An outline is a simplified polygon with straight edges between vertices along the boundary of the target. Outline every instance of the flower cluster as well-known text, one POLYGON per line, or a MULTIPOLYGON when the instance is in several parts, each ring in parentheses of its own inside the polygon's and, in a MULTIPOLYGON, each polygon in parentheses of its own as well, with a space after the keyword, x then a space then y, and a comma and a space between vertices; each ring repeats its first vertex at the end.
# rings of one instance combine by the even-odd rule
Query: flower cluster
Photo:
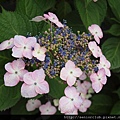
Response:
POLYGON ((42 16, 38 16, 32 19, 31 21, 39 22, 43 20, 44 21, 50 24, 50 28, 43 33, 35 36, 27 35, 26 37, 21 35, 16 35, 12 38, 1 43, 0 46, 0 50, 12 49, 12 55, 15 59, 14 61, 10 62, 5 65, 5 70, 7 71, 4 76, 4 82, 5 86, 9 86, 11 87, 15 86, 20 82, 22 82, 21 91, 21 96, 27 98, 31 98, 35 97, 40 94, 47 94, 50 90, 48 82, 45 80, 47 76, 51 79, 59 76, 59 81, 60 81, 67 85, 64 91, 65 96, 63 96, 59 99, 53 99, 54 106, 53 107, 50 100, 45 104, 41 105, 40 101, 36 99, 30 99, 26 105, 26 109, 29 111, 33 111, 38 107, 42 115, 47 114, 55 114, 57 110, 56 106, 60 112, 64 114, 78 114, 78 111, 82 112, 86 112, 92 103, 90 99, 95 91, 97 93, 102 90, 103 85, 105 85, 107 81, 107 77, 105 76, 111 77, 110 68, 110 62, 106 59, 101 50, 98 44, 100 44, 100 40, 103 36, 102 30, 98 25, 94 24, 88 27, 88 29, 90 32, 89 34, 83 33, 81 34, 78 30, 77 34, 73 33, 72 29, 67 26, 64 19, 63 24, 59 21, 56 15, 50 12, 47 13, 42 16))

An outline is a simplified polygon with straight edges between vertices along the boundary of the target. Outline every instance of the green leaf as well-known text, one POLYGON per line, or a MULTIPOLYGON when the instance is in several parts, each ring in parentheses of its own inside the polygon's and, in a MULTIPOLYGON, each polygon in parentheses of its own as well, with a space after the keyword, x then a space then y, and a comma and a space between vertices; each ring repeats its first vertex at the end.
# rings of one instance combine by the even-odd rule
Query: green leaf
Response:
POLYGON ((19 13, 13 12, 9 12, 4 10, 3 10, 1 15, 0 13, 0 33, 1 31, 0 38, 0 42, 1 42, 5 40, 9 39, 15 36, 16 35, 26 35, 28 31, 29 32, 33 32, 31 33, 35 34, 37 33, 37 29, 35 25, 32 25, 34 24, 27 19, 29 18, 26 18, 26 16, 18 14, 19 13))
POLYGON ((96 24, 100 25, 102 21, 103 21, 106 14, 107 9, 107 5, 106 0, 99 0, 96 2, 86 0, 82 1, 84 0, 75 0, 75 3, 78 11, 82 20, 82 21, 86 28, 92 24, 96 24))
POLYGON ((11 62, 13 59, 11 55, 11 52, 8 50, 4 51, 0 51, 0 84, 1 86, 4 82, 3 80, 5 72, 5 71, 4 67, 6 63, 11 62))
POLYGON ((33 111, 27 111, 26 106, 27 100, 29 99, 25 99, 23 98, 21 99, 20 99, 18 103, 14 106, 11 108, 11 115, 33 115, 38 113, 40 111, 37 109, 33 111))
POLYGON ((67 15, 65 19, 67 20, 67 25, 71 28, 72 27, 73 32, 77 33, 75 32, 80 31, 81 33, 86 31, 86 29, 81 20, 78 12, 77 11, 73 11, 68 14, 67 15), (71 17, 70 18, 70 16, 71 16, 71 17), (74 18, 74 19, 73 20, 73 18, 74 18))
POLYGON ((110 115, 120 115, 120 99, 117 103, 116 101, 116 105, 115 103, 111 111, 110 115))
POLYGON ((120 21, 120 13, 119 15, 120 11, 120 5, 119 7, 120 3, 120 0, 108 0, 109 6, 110 6, 112 11, 117 19, 120 21))
POLYGON ((102 49, 103 53, 110 62, 111 64, 111 69, 115 69, 120 67, 120 39, 113 37, 114 38, 110 38, 105 41, 102 46, 102 49))
POLYGON ((112 100, 110 96, 102 94, 97 94, 99 95, 94 95, 91 99, 92 103, 90 108, 89 109, 92 113, 98 115, 99 114, 100 115, 104 115, 109 113, 113 103, 112 104, 112 100))
POLYGON ((115 91, 113 92, 116 93, 118 96, 120 100, 120 88, 119 88, 115 91))
POLYGON ((112 34, 110 35, 119 36, 120 36, 120 30, 119 32, 120 26, 119 24, 113 24, 110 29, 105 32, 112 34))
POLYGON ((49 95, 53 97, 54 98, 58 98, 58 99, 62 97, 63 95, 64 97, 64 90, 67 86, 67 85, 63 83, 63 81, 59 78, 57 77, 53 79, 49 79, 47 76, 46 79, 48 81, 50 90, 49 95))
POLYGON ((0 87, 0 111, 8 109, 12 107, 20 100, 21 96, 20 90, 21 86, 21 84, 16 85, 18 86, 13 87, 9 87, 2 85, 0 87))
POLYGON ((56 2, 56 0, 33 0, 36 2, 43 12, 47 11, 48 10, 53 7, 54 7, 54 6, 56 2))
POLYGON ((18 0, 17 2, 16 9, 16 13, 20 14, 24 19, 25 21, 25 25, 26 23, 27 28, 30 28, 26 31, 33 34, 31 35, 35 35, 39 33, 40 32, 41 32, 47 28, 48 28, 48 23, 47 25, 44 21, 37 23, 33 21, 30 21, 31 19, 37 16, 43 15, 43 10, 42 8, 44 8, 42 4, 43 4, 45 3, 47 6, 47 2, 46 4, 45 1, 39 0, 18 0), (40 6, 42 5, 42 7, 40 6))
POLYGON ((60 19, 64 19, 68 13, 69 13, 73 10, 72 9, 69 3, 64 0, 61 1, 61 3, 60 1, 58 5, 57 3, 57 15, 58 15, 60 19))
POLYGON ((16 11, 21 14, 25 14, 30 20, 34 17, 38 15, 42 15, 43 13, 43 11, 39 5, 33 0, 17 0, 16 11))

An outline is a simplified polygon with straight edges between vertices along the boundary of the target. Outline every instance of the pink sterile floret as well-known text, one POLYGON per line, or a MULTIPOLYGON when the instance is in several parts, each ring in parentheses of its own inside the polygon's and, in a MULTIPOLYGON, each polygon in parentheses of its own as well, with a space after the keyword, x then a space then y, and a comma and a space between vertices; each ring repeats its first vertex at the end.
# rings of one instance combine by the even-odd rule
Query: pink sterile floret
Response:
POLYGON ((21 95, 26 98, 29 98, 37 96, 38 94, 42 94, 50 92, 49 91, 49 87, 48 83, 44 80, 45 78, 45 74, 43 69, 41 67, 41 69, 33 71, 34 72, 29 72, 25 74, 23 78, 24 82, 21 88, 21 95))
POLYGON ((53 23, 54 23, 59 27, 65 27, 63 25, 59 20, 56 15, 50 12, 47 13, 49 14, 44 14, 44 17, 49 20, 53 23))
POLYGON ((88 45, 89 49, 91 50, 94 57, 97 58, 102 56, 102 52, 99 46, 98 47, 95 41, 91 41, 93 42, 89 42, 88 45))
POLYGON ((109 78, 111 75, 110 68, 111 64, 110 63, 103 54, 100 58, 100 64, 99 62, 98 67, 99 69, 104 68, 105 72, 105 73, 109 78))
POLYGON ((9 49, 13 47, 14 45, 14 39, 12 38, 9 40, 3 41, 0 45, 0 51, 7 49, 9 49))
POLYGON ((90 79, 92 82, 92 87, 96 93, 100 92, 102 89, 103 85, 105 85, 107 81, 107 77, 106 77, 104 68, 100 69, 97 73, 93 73, 90 75, 90 79))
POLYGON ((94 37, 94 38, 98 44, 100 44, 100 40, 103 36, 103 33, 100 27, 96 24, 92 24, 92 25, 88 27, 88 29, 90 32, 94 37))
POLYGON ((47 103, 40 106, 39 109, 41 113, 41 115, 51 115, 55 114, 57 110, 56 111, 56 107, 52 106, 50 101, 47 102, 47 103))
POLYGON ((25 57, 31 59, 32 57, 32 47, 33 49, 37 41, 35 37, 30 37, 26 38, 26 37, 20 35, 16 35, 14 38, 14 45, 15 45, 12 49, 12 53, 13 51, 12 55, 13 57, 20 58, 25 57))
POLYGON ((32 53, 32 55, 38 59, 38 60, 43 61, 45 60, 45 56, 46 48, 44 47, 40 47, 40 46, 37 42, 32 53))
POLYGON ((78 110, 82 102, 82 99, 80 95, 79 97, 79 94, 76 89, 75 87, 68 87, 70 86, 66 87, 64 92, 66 96, 61 97, 59 101, 59 110, 62 111, 60 112, 65 114, 68 113, 74 113, 74 112, 77 108, 78 110))
POLYGON ((14 62, 8 63, 5 65, 5 69, 7 70, 6 74, 4 76, 4 80, 5 86, 14 86, 18 84, 20 82, 18 81, 23 81, 23 75, 28 72, 28 71, 23 68, 25 68, 25 64, 23 60, 21 59, 16 60, 12 61, 14 62))
POLYGON ((31 99, 27 101, 26 107, 27 111, 34 111, 35 109, 40 107, 41 103, 41 101, 37 99, 31 99))
POLYGON ((64 65, 66 66, 62 68, 60 74, 60 78, 65 81, 67 81, 67 84, 70 86, 74 85, 76 81, 76 77, 80 77, 82 74, 82 73, 81 69, 76 67, 74 63, 74 62, 71 61, 71 60, 67 60, 69 61, 64 65))
POLYGON ((46 18, 42 16, 37 16, 33 18, 31 18, 33 19, 29 21, 32 21, 39 22, 45 20, 46 20, 46 18))
POLYGON ((82 112, 86 112, 87 110, 91 105, 91 101, 87 99, 84 99, 82 103, 79 108, 79 111, 82 112))

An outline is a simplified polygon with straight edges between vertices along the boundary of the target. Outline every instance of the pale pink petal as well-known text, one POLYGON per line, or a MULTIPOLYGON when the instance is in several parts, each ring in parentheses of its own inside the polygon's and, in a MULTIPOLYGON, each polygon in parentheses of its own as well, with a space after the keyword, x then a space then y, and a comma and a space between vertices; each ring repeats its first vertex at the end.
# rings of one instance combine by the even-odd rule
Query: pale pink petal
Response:
POLYGON ((21 72, 20 70, 18 74, 20 78, 20 81, 23 81, 23 76, 27 73, 29 72, 26 70, 21 70, 21 72))
POLYGON ((100 44, 100 40, 98 36, 96 35, 94 35, 94 38, 97 43, 100 44))
POLYGON ((34 101, 34 99, 30 99, 30 101, 29 99, 26 105, 27 112, 28 111, 33 111, 37 108, 39 108, 41 104, 40 100, 35 99, 34 101))
POLYGON ((74 96, 78 96, 79 95, 75 87, 68 87, 70 86, 66 87, 64 92, 67 97, 70 98, 74 98, 74 96))
POLYGON ((82 72, 80 68, 74 68, 73 71, 73 75, 76 77, 80 77, 82 74, 82 72))
POLYGON ((47 103, 40 106, 39 109, 41 113, 46 113, 49 109, 51 106, 51 102, 49 100, 47 103))
POLYGON ((14 73, 15 72, 12 66, 12 63, 9 63, 5 64, 5 69, 10 73, 14 73))
POLYGON ((41 104, 41 101, 37 99, 36 100, 35 98, 34 103, 35 108, 39 108, 41 104))
POLYGON ((84 105, 84 107, 89 108, 91 105, 91 101, 86 99, 85 99, 83 103, 84 105))
POLYGON ((87 111, 87 108, 83 106, 85 105, 82 105, 79 107, 79 111, 84 113, 85 112, 87 111))
POLYGON ((48 14, 44 14, 44 16, 47 20, 50 16, 48 14))
POLYGON ((38 45, 37 43, 34 48, 34 52, 33 50, 32 55, 41 61, 44 61, 45 60, 45 56, 46 48, 44 47, 40 47, 39 43, 38 45))
POLYGON ((27 58, 32 59, 32 53, 31 49, 27 49, 27 47, 23 52, 23 56, 27 58))
POLYGON ((66 81, 66 80, 68 76, 68 71, 64 68, 66 67, 63 67, 60 72, 60 77, 61 79, 66 81))
POLYGON ((33 18, 32 19, 31 21, 39 22, 44 20, 47 19, 42 16, 37 16, 33 18))
POLYGON ((62 27, 63 29, 64 25, 60 22, 59 21, 55 23, 58 27, 62 27))
POLYGON ((41 61, 44 61, 45 60, 45 56, 47 55, 44 54, 39 54, 39 56, 38 54, 36 58, 41 61))
POLYGON ((85 80, 87 77, 85 73, 86 72, 82 72, 82 75, 78 78, 81 80, 85 80))
POLYGON ((98 45, 98 50, 97 48, 98 53, 98 57, 101 57, 103 55, 101 50, 99 46, 98 45))
POLYGON ((45 74, 44 70, 42 68, 38 70, 35 70, 32 74, 33 79, 37 80, 35 81, 43 82, 45 78, 46 75, 45 74))
POLYGON ((100 92, 102 89, 103 85, 98 81, 96 82, 94 82, 92 83, 92 87, 96 93, 100 92))
POLYGON ((57 16, 53 13, 52 12, 48 12, 48 14, 49 16, 54 18, 54 19, 58 20, 57 16))
POLYGON ((39 82, 35 87, 35 91, 39 94, 49 93, 49 86, 47 82, 45 81, 41 82, 40 81, 40 85, 39 82))
POLYGON ((96 82, 94 81, 98 80, 97 74, 96 73, 92 73, 90 76, 90 80, 93 82, 96 82))
POLYGON ((81 84, 79 80, 77 80, 77 81, 77 87, 76 85, 77 92, 86 94, 87 92, 87 90, 82 82, 81 84))
POLYGON ((12 48, 14 46, 13 42, 13 38, 12 38, 9 40, 3 41, 0 45, 0 51, 3 50, 12 48))
POLYGON ((21 59, 16 59, 18 60, 14 60, 12 63, 12 66, 14 70, 20 70, 25 68, 25 64, 23 60, 21 59))
POLYGON ((80 96, 72 98, 74 99, 73 102, 76 108, 80 108, 79 107, 83 101, 81 97, 82 96, 80 96))
POLYGON ((87 81, 84 81, 83 84, 86 88, 87 90, 91 87, 91 83, 87 81))
POLYGON ((109 78, 111 75, 110 69, 106 68, 103 69, 105 69, 105 73, 109 78))
POLYGON ((24 46, 26 41, 26 37, 19 35, 15 35, 14 40, 14 44, 16 47, 20 47, 24 46))
POLYGON ((18 58, 22 58, 23 57, 22 53, 23 55, 23 48, 18 48, 14 46, 12 49, 12 56, 18 58))
POLYGON ((78 111, 79 110, 75 109, 74 110, 70 112, 66 112, 65 115, 78 115, 78 111))
POLYGON ((5 50, 8 46, 8 40, 4 41, 0 44, 0 51, 5 50))
POLYGON ((74 62, 73 62, 70 60, 69 59, 65 65, 65 68, 68 70, 74 68, 75 68, 75 66, 74 62))
POLYGON ((72 100, 64 96, 61 98, 60 97, 59 103, 59 107, 61 111, 61 113, 71 112, 74 111, 75 107, 74 108, 73 101, 72 100))
POLYGON ((55 114, 57 110, 56 109, 54 106, 51 106, 49 111, 49 115, 51 115, 55 114))
POLYGON ((19 79, 20 79, 17 75, 8 73, 7 71, 4 76, 4 82, 5 86, 12 86, 10 87, 15 86, 19 83, 19 79))
POLYGON ((23 81, 27 84, 30 85, 34 84, 35 81, 32 76, 32 72, 30 72, 26 73, 23 77, 23 81))
POLYGON ((26 45, 27 45, 31 50, 33 46, 34 47, 37 42, 37 39, 34 37, 28 37, 27 40, 28 40, 26 45))
POLYGON ((72 76, 68 76, 67 79, 67 84, 70 86, 74 85, 76 81, 76 77, 75 77, 71 75, 72 76))
POLYGON ((34 97, 38 95, 39 94, 35 92, 35 86, 33 85, 28 85, 24 83, 23 84, 21 88, 21 95, 26 98, 29 98, 34 97))

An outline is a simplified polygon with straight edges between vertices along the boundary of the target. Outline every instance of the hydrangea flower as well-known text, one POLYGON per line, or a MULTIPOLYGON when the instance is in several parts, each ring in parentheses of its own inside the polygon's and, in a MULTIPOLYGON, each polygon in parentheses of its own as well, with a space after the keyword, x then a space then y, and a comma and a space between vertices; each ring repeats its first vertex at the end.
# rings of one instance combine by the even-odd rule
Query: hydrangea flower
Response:
POLYGON ((0 51, 7 49, 9 49, 13 47, 14 45, 14 39, 12 38, 9 40, 3 41, 0 45, 0 51))
POLYGON ((42 94, 50 92, 49 91, 49 87, 48 83, 44 80, 45 78, 45 74, 43 69, 41 67, 41 69, 33 71, 34 72, 29 72, 24 75, 23 80, 24 82, 21 88, 21 95, 26 98, 29 98, 37 96, 38 94, 42 94))
POLYGON ((12 53, 13 51, 12 55, 13 57, 20 58, 25 57, 31 59, 32 57, 32 47, 33 49, 37 41, 35 37, 30 37, 26 38, 26 37, 20 35, 16 35, 14 38, 14 45, 15 45, 12 49, 12 53))
POLYGON ((94 37, 95 41, 99 44, 100 44, 100 40, 103 36, 103 33, 100 27, 96 24, 92 24, 92 25, 88 27, 88 29, 90 32, 94 37))
POLYGON ((71 61, 71 60, 67 60, 69 61, 64 65, 66 66, 62 68, 60 72, 60 78, 65 81, 67 81, 67 84, 70 86, 74 85, 76 81, 76 77, 80 77, 82 74, 82 73, 81 69, 76 67, 74 63, 74 62, 71 61))
POLYGON ((82 103, 79 108, 79 111, 82 112, 86 112, 87 110, 91 105, 91 101, 87 99, 84 99, 82 103))
POLYGON ((105 74, 105 70, 103 68, 101 69, 96 73, 92 73, 90 76, 90 80, 92 81, 92 87, 96 93, 100 92, 102 89, 103 85, 105 85, 107 81, 107 78, 105 74))
POLYGON ((54 23, 59 27, 65 27, 63 25, 59 20, 56 15, 50 12, 47 13, 49 14, 44 14, 44 17, 49 20, 53 23, 54 23))
POLYGON ((103 54, 100 58, 100 64, 99 62, 98 67, 99 69, 104 68, 105 72, 105 73, 109 78, 111 75, 110 68, 111 64, 110 63, 103 54))
POLYGON ((46 48, 44 47, 40 47, 40 46, 37 42, 32 53, 32 55, 38 59, 38 60, 43 61, 45 60, 45 56, 46 48))
POLYGON ((64 92, 66 96, 61 97, 59 101, 59 109, 61 112, 62 113, 73 113, 71 112, 75 111, 76 108, 77 110, 80 106, 82 102, 82 98, 80 97, 78 92, 77 91, 75 87, 68 87, 70 86, 66 87, 64 92))
POLYGON ((41 115, 51 115, 55 114, 57 110, 56 109, 54 106, 52 106, 50 101, 47 102, 47 103, 40 106, 39 109, 41 113, 41 115))
POLYGON ((40 107, 41 103, 41 101, 37 99, 29 99, 27 102, 26 107, 27 111, 34 111, 35 109, 40 107))
POLYGON ((91 50, 94 57, 97 58, 102 56, 102 52, 99 46, 98 47, 95 41, 91 41, 93 42, 89 42, 88 45, 89 49, 91 50))
POLYGON ((5 86, 14 86, 18 84, 20 82, 18 81, 23 81, 23 75, 27 73, 28 71, 23 68, 25 68, 25 64, 23 60, 22 59, 18 59, 16 60, 12 61, 14 62, 8 63, 5 65, 6 72, 7 71, 4 76, 4 82, 5 86))

